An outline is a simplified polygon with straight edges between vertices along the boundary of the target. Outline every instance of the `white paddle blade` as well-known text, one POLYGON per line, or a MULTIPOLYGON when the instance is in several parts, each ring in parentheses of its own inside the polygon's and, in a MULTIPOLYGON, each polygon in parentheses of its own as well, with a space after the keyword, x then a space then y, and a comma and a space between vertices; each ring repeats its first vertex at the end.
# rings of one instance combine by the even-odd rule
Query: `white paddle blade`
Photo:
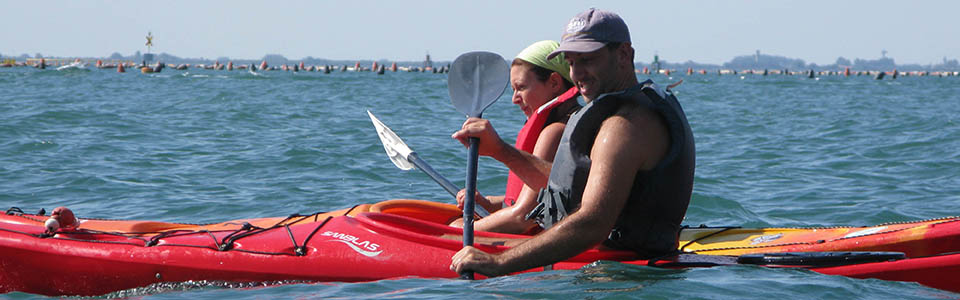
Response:
POLYGON ((395 166, 403 170, 409 170, 416 167, 408 160, 409 156, 412 151, 395 133, 378 119, 368 110, 368 114, 375 127, 379 137, 384 147, 386 153, 395 166))

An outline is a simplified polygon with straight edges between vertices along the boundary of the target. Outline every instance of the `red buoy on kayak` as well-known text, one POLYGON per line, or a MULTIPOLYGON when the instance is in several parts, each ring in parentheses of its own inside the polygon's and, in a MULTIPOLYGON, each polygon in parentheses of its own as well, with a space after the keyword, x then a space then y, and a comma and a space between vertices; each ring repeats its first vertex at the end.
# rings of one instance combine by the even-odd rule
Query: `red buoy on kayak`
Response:
POLYGON ((123 64, 124 63, 119 63, 117 68, 117 72, 120 73, 124 73, 125 71, 123 64))
POLYGON ((394 62, 392 63, 390 68, 392 72, 396 72, 398 68, 397 69, 397 65, 396 62, 394 62))
POLYGON ((61 206, 54 209, 51 214, 50 218, 46 224, 48 231, 55 231, 57 228, 51 228, 51 223, 56 224, 58 228, 73 228, 77 226, 79 222, 72 211, 65 207, 61 206))

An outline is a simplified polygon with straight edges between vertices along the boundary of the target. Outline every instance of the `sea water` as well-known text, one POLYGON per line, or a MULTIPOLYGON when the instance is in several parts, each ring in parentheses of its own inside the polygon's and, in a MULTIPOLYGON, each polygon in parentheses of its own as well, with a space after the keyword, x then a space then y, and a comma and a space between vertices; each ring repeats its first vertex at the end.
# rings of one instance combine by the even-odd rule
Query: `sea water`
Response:
MULTIPOLYGON (((450 136, 465 119, 450 103, 444 74, 391 72, 381 75, 369 72, 265 72, 189 70, 146 74, 93 69, 60 71, 13 68, 0 70, 0 205, 32 212, 66 205, 81 217, 155 220, 197 223, 326 211, 389 199, 408 198, 453 203, 454 199, 421 172, 396 169, 388 159, 365 111, 372 111, 436 169, 458 185, 463 186, 466 150, 450 136)), ((695 187, 685 223, 757 227, 863 225, 960 215, 960 77, 904 77, 880 80, 867 76, 784 76, 695 74, 651 77, 662 85, 684 80, 675 90, 695 134, 697 153, 695 187)), ((822 275, 808 271, 741 266, 678 270, 667 270, 602 262, 572 271, 551 271, 475 281, 409 278, 360 283, 306 283, 263 286, 209 282, 166 284, 110 294, 118 297, 263 299, 267 298, 451 298, 468 294, 478 298, 752 298, 757 299, 956 298, 960 295, 909 283, 822 275)), ((525 117, 510 101, 510 88, 485 114, 504 138, 512 142, 525 117)), ((480 158, 478 189, 488 195, 503 194, 507 169, 491 158, 480 158)), ((11 292, 0 297, 20 299, 40 296, 11 292)))

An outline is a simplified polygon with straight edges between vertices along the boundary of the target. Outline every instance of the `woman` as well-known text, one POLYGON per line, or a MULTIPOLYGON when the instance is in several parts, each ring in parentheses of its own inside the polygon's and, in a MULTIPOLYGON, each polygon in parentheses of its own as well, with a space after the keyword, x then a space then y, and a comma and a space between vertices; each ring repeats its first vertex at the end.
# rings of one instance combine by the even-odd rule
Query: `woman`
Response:
MULTIPOLYGON (((578 92, 569 78, 569 65, 561 55, 548 60, 546 56, 559 46, 558 42, 546 40, 534 43, 519 53, 512 63, 510 70, 510 81, 513 92, 512 102, 518 106, 527 117, 527 121, 518 134, 515 147, 549 163, 552 162, 567 120, 571 114, 581 107, 576 100, 578 92)), ((524 218, 536 205, 537 190, 528 186, 511 170, 508 176, 506 195, 485 197, 477 193, 475 199, 477 203, 493 214, 475 223, 475 230, 514 233, 522 233, 536 227, 534 222, 524 218)), ((457 194, 458 205, 463 208, 464 190, 457 194)), ((452 225, 461 226, 459 220, 452 225)), ((548 172, 543 177, 549 176, 548 172)))

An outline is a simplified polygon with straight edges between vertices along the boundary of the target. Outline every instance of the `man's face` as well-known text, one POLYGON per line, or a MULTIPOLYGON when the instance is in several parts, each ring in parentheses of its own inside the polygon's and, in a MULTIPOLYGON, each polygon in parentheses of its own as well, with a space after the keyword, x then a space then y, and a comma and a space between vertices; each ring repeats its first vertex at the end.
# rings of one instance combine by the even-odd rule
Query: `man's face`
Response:
POLYGON ((586 101, 591 101, 601 94, 616 91, 618 86, 618 82, 617 77, 619 73, 618 66, 618 50, 604 47, 595 51, 584 53, 565 52, 565 58, 570 65, 570 75, 573 82, 578 88, 586 101))

